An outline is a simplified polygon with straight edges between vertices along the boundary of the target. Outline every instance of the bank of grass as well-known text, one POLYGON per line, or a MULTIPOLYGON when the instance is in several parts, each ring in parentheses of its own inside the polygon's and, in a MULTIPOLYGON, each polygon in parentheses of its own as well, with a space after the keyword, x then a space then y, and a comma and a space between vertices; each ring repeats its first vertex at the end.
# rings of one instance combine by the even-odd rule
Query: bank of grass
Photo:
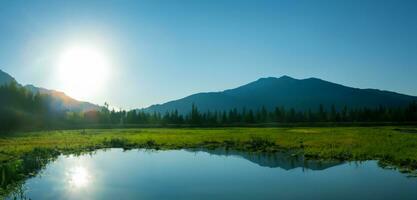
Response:
POLYGON ((17 133, 10 135, 4 135, 0 137, 0 162, 4 163, 19 159, 23 156, 37 149, 47 149, 54 152, 71 153, 90 151, 96 149, 113 147, 130 148, 174 149, 199 147, 208 148, 225 147, 239 150, 252 151, 271 151, 292 150, 313 159, 363 160, 380 160, 382 164, 387 164, 413 170, 417 169, 417 127, 303 127, 301 128, 171 128, 167 129, 161 128, 127 129, 94 129, 59 131, 48 131, 17 133))

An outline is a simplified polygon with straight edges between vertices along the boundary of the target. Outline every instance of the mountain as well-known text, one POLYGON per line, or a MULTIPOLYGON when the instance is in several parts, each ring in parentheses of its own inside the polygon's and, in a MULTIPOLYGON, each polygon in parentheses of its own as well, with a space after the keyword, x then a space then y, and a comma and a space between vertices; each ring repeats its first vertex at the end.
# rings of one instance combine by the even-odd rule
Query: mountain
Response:
POLYGON ((3 85, 8 84, 12 82, 16 82, 16 80, 11 76, 5 72, 1 70, 0 71, 0 85, 3 85))
POLYGON ((215 110, 220 111, 229 110, 235 108, 259 109, 263 106, 270 110, 278 106, 283 106, 287 108, 293 108, 297 110, 317 110, 320 104, 329 107, 333 105, 339 109, 345 106, 358 108, 359 107, 375 107, 380 105, 390 107, 404 106, 417 99, 417 97, 386 91, 374 89, 361 89, 349 87, 315 78, 297 79, 287 76, 283 76, 279 78, 272 77, 264 78, 236 88, 218 92, 213 92, 193 94, 184 98, 157 105, 153 105, 142 110, 149 112, 158 112, 163 113, 177 109, 179 113, 186 113, 190 111, 192 104, 196 105, 200 111, 215 110))
POLYGON ((52 97, 51 107, 57 110, 66 110, 78 112, 83 112, 93 110, 97 110, 101 108, 97 105, 87 102, 79 101, 72 98, 68 96, 64 93, 59 91, 44 89, 45 88, 36 87, 32 85, 26 85, 24 87, 33 93, 37 93, 44 94, 48 95, 52 97))
MULTIPOLYGON (((88 102, 84 102, 76 100, 66 95, 65 93, 53 90, 49 90, 44 88, 37 87, 32 85, 27 85, 23 87, 35 94, 39 92, 41 94, 43 94, 51 96, 52 101, 50 106, 55 110, 67 110, 77 112, 83 111, 96 110, 100 109, 100 106, 88 102)), ((1 70, 0 71, 0 86, 2 85, 9 84, 12 82, 17 82, 14 78, 5 72, 1 70)), ((17 85, 21 86, 20 84, 17 85)))

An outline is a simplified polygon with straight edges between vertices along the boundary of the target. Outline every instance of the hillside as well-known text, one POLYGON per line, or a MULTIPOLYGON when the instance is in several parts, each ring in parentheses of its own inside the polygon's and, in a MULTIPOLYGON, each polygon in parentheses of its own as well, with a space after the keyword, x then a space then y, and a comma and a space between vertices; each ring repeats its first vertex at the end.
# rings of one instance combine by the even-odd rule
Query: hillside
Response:
MULTIPOLYGON (((80 111, 97 110, 100 108, 99 106, 91 103, 86 102, 78 101, 66 95, 65 93, 53 90, 38 87, 31 85, 22 86, 34 94, 39 92, 41 94, 50 95, 52 98, 52 102, 50 106, 55 110, 66 110, 78 112, 80 111)), ((14 78, 5 72, 1 70, 0 71, 0 86, 2 85, 9 84, 12 82, 16 82, 20 86, 21 86, 14 78)))
POLYGON ((0 85, 8 84, 14 81, 15 82, 17 81, 11 76, 7 73, 3 71, 0 68, 0 85))
POLYGON ((235 108, 260 109, 263 105, 268 109, 272 109, 278 106, 283 106, 287 108, 294 108, 297 110, 317 110, 320 104, 329 107, 333 105, 337 108, 341 108, 345 106, 358 108, 359 107, 375 107, 380 105, 390 107, 404 106, 414 100, 417 100, 417 97, 386 91, 374 89, 361 89, 349 87, 315 78, 301 79, 297 79, 286 76, 278 78, 273 77, 263 78, 245 85, 236 88, 218 92, 199 93, 191 95, 181 99, 168 102, 163 104, 151 106, 143 110, 150 112, 159 112, 163 113, 177 109, 181 113, 186 113, 190 111, 193 103, 202 111, 212 110, 227 110, 235 108))

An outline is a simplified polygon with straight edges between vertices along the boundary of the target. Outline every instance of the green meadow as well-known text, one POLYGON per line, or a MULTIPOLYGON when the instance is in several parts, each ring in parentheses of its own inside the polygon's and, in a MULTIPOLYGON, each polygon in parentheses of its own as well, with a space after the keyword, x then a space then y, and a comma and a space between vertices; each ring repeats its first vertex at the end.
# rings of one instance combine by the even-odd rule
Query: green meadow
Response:
POLYGON ((382 126, 384 127, 306 127, 284 128, 158 128, 102 129, 61 130, 3 134, 0 138, 0 199, 7 197, 10 193, 17 194, 24 190, 21 185, 28 179, 37 175, 47 164, 56 159, 61 155, 91 153, 98 149, 111 148, 136 149, 182 149, 203 148, 212 149, 221 148, 251 152, 286 152, 295 157, 301 155, 308 159, 321 160, 355 161, 372 160, 378 160, 381 167, 396 168, 412 176, 416 175, 417 163, 417 127, 382 126))
POLYGON ((66 154, 88 152, 97 149, 114 147, 128 149, 142 148, 159 149, 204 148, 227 148, 248 151, 263 151, 267 152, 282 151, 290 151, 297 155, 302 154, 311 159, 366 160, 378 160, 385 164, 410 169, 417 169, 417 127, 313 127, 296 128, 168 128, 102 129, 68 130, 29 132, 16 133, 12 135, 3 135, 0 139, 0 161, 4 163, 11 161, 18 160, 34 151, 39 150, 66 154))

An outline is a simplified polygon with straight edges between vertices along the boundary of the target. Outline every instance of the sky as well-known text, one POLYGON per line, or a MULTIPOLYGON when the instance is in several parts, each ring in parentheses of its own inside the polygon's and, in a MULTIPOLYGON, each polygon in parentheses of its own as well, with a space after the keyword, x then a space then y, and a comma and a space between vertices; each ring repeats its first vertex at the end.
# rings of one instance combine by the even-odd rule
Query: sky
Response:
MULTIPOLYGON (((0 69, 12 75, 18 82, 63 91, 70 95, 77 92, 67 90, 57 73, 63 54, 73 47, 86 46, 94 50, 108 67, 107 78, 94 89, 89 90, 78 99, 100 104, 106 103, 124 109, 139 108, 184 97, 197 92, 220 91, 236 87, 256 80, 262 77, 278 77, 286 75, 301 79, 315 77, 353 87, 384 89, 417 96, 417 1, 353 0, 304 1, 294 0, 283 1, 241 0, 202 0, 96 1, 39 1, 0 0, 0 69)), ((69 72, 65 80, 73 83, 86 81, 69 72)), ((96 76, 86 69, 85 73, 91 77, 96 76)))

